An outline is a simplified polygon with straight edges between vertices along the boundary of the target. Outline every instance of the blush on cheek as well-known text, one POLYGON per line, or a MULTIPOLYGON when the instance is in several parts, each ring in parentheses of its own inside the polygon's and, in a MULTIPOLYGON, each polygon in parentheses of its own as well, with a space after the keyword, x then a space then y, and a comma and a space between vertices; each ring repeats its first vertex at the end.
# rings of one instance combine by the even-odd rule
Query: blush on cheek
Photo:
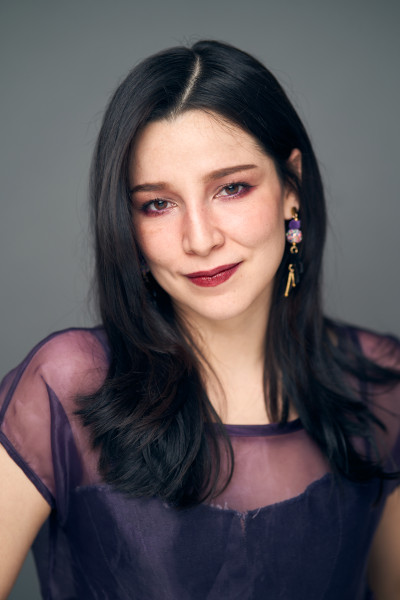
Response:
POLYGON ((171 239, 171 235, 165 227, 163 229, 159 227, 144 227, 136 227, 136 238, 138 245, 146 259, 149 261, 155 259, 157 263, 157 257, 162 257, 165 253, 166 249, 172 248, 173 239, 171 239))
POLYGON ((242 229, 242 236, 243 243, 252 247, 259 245, 259 244, 274 240, 285 240, 285 223, 283 217, 279 218, 277 214, 269 212, 266 215, 265 211, 257 211, 251 219, 252 220, 246 219, 245 225, 242 229))

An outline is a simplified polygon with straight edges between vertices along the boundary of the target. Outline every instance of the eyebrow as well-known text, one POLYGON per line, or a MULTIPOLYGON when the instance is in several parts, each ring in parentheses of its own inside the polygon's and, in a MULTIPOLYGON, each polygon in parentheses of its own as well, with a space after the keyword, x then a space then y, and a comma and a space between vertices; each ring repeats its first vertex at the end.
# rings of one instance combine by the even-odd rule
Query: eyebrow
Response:
MULTIPOLYGON (((252 169, 257 168, 257 165, 251 164, 245 164, 243 165, 238 165, 230 167, 227 167, 213 171, 207 175, 204 179, 207 183, 235 173, 252 169)), ((156 182, 154 183, 147 183, 136 185, 132 189, 128 191, 132 194, 141 191, 160 191, 166 188, 167 184, 164 182, 156 182)))

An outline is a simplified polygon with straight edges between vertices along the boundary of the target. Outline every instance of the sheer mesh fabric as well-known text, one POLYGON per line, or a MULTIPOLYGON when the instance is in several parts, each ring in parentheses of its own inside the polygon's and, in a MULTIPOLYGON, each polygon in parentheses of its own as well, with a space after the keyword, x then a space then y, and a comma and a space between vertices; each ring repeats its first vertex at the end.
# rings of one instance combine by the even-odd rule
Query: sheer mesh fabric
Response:
POLYGON ((227 426, 234 452, 235 466, 232 479, 226 490, 210 503, 216 507, 244 512, 293 498, 303 492, 314 481, 321 478, 329 471, 329 467, 316 446, 306 434, 298 420, 281 427, 275 425, 253 426, 227 426))
MULTIPOLYGON (((4 419, 1 426, 2 439, 10 452, 19 457, 19 461, 43 494, 43 487, 47 490, 46 499, 54 501, 56 495, 55 468, 63 466, 56 460, 60 453, 57 448, 60 439, 75 444, 75 485, 82 486, 102 483, 97 468, 98 457, 90 447, 88 434, 74 414, 76 396, 95 390, 101 384, 107 369, 107 350, 100 331, 72 330, 52 337, 40 347, 17 369, 7 377, 2 391, 4 419)), ((326 474, 329 468, 318 449, 305 433, 298 420, 281 427, 275 425, 249 426, 227 426, 235 453, 235 468, 233 477, 227 489, 211 502, 214 506, 240 511, 251 510, 288 499, 302 493, 312 482, 326 474)))
MULTIPOLYGON (((384 434, 380 428, 375 427, 376 439, 379 454, 387 459, 387 469, 391 470, 395 470, 400 468, 392 460, 393 456, 398 458, 400 450, 399 447, 400 428, 399 424, 400 406, 400 384, 395 387, 375 386, 369 386, 369 399, 372 411, 379 418, 386 428, 384 434)), ((381 365, 388 368, 400 369, 400 342, 395 338, 388 336, 379 336, 370 332, 364 331, 358 331, 358 337, 364 354, 381 365)))
MULTIPOLYGON (((369 548, 388 495, 398 482, 385 482, 380 497, 378 481, 360 485, 343 479, 340 486, 335 486, 327 463, 298 420, 284 425, 226 426, 232 442, 236 468, 227 490, 208 503, 178 512, 157 499, 128 498, 104 484, 97 468, 98 455, 91 449, 88 433, 74 414, 76 396, 93 392, 104 380, 108 363, 106 341, 102 329, 88 330, 72 330, 52 335, 32 351, 25 361, 5 378, 0 389, 0 442, 53 508, 33 547, 43 596, 49 600, 93 599, 146 600, 263 600, 267 597, 295 600, 370 600, 366 576, 369 548)), ((373 397, 376 412, 388 426, 388 434, 378 430, 378 443, 387 458, 388 468, 400 468, 400 385, 391 390, 380 390, 373 397)), ((378 353, 388 363, 400 365, 400 346, 391 339, 360 333, 361 342, 369 356, 378 353)))
MULTIPOLYGON (((76 396, 92 392, 100 386, 106 374, 108 361, 106 340, 102 329, 82 330, 65 331, 51 336, 36 348, 21 365, 4 379, 0 399, 0 440, 53 506, 57 490, 55 468, 63 468, 56 460, 60 453, 57 447, 60 442, 73 444, 75 486, 84 486, 102 483, 97 468, 98 456, 90 446, 88 433, 74 414, 76 396)), ((330 469, 326 460, 297 419, 283 426, 275 425, 226 426, 231 439, 235 457, 235 467, 232 479, 226 490, 211 502, 214 506, 243 512, 290 499, 302 493, 313 482, 323 477, 330 469)), ((399 421, 392 416, 400 413, 400 389, 388 392, 382 391, 376 398, 376 412, 388 428, 388 434, 381 438, 380 446, 387 454, 393 449, 399 436, 399 421)), ((386 357, 386 364, 396 365, 399 351, 395 341, 363 332, 360 338, 366 353, 372 356, 386 357)))
POLYGON ((56 480, 62 476, 55 470, 62 467, 55 460, 59 455, 58 443, 71 444, 76 447, 76 458, 75 471, 80 470, 78 485, 89 485, 101 482, 97 469, 97 457, 90 447, 89 437, 74 413, 76 409, 75 399, 78 394, 85 394, 98 389, 104 378, 107 367, 106 347, 101 344, 101 331, 96 329, 91 332, 84 330, 72 330, 51 336, 32 351, 21 365, 15 369, 5 378, 0 393, 0 440, 9 452, 39 489, 49 503, 54 505, 56 494, 56 480))

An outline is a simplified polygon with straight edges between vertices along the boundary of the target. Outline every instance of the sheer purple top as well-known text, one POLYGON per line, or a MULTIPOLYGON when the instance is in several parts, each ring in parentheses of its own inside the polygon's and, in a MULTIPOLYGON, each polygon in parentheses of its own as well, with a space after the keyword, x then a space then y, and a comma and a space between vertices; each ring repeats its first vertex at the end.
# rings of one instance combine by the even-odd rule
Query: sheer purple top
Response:
MULTIPOLYGON (((115 491, 103 482, 97 468, 97 456, 90 446, 88 433, 74 414, 76 396, 95 391, 103 381, 108 365, 106 340, 102 329, 76 329, 54 334, 35 348, 22 364, 4 378, 0 395, 0 442, 52 507, 51 514, 33 545, 43 597, 49 600, 235 600, 365 600, 372 597, 368 591, 366 572, 370 544, 387 497, 397 482, 385 482, 380 498, 378 481, 362 484, 334 480, 326 460, 297 419, 284 426, 274 425, 226 426, 234 448, 235 466, 233 478, 225 492, 208 504, 178 511, 157 499, 131 499, 115 491)), ((378 440, 391 470, 400 466, 400 385, 390 391, 379 391, 374 397, 375 411, 388 427, 378 440)), ((358 331, 361 345, 369 356, 380 356, 382 346, 394 364, 400 365, 400 347, 393 339, 358 331)))

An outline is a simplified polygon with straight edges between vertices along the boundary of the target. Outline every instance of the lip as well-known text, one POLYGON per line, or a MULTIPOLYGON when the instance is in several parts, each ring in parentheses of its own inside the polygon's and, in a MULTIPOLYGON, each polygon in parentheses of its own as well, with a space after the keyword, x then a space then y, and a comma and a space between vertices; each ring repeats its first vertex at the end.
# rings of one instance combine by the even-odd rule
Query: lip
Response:
POLYGON ((193 283, 201 287, 214 287, 219 285, 223 283, 229 279, 236 271, 240 267, 241 262, 225 265, 223 265, 215 268, 208 271, 202 271, 191 273, 184 275, 193 283))

